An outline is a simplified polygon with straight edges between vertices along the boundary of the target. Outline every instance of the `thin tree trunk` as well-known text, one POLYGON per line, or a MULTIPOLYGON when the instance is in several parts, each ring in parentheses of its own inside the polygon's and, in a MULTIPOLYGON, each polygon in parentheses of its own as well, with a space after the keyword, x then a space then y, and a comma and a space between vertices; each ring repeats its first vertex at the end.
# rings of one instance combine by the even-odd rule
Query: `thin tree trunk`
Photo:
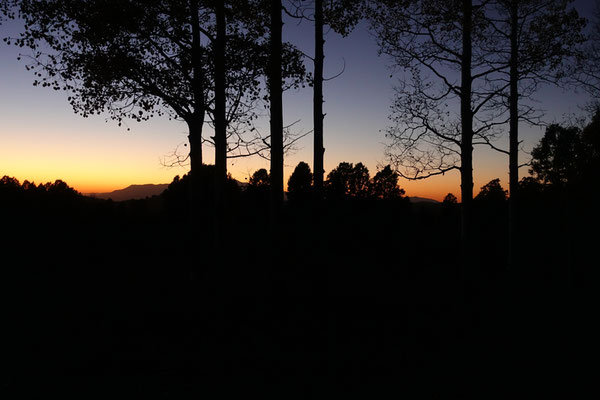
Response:
POLYGON ((205 115, 205 107, 203 82, 204 72, 202 62, 202 49, 200 39, 200 34, 198 12, 198 0, 190 0, 190 6, 192 29, 192 87, 194 98, 194 110, 191 116, 187 120, 189 128, 190 156, 191 177, 190 186, 190 196, 191 202, 190 206, 191 222, 194 231, 201 231, 199 228, 202 205, 201 202, 202 197, 201 192, 201 175, 200 170, 203 164, 202 139, 202 133, 205 115))
POLYGON ((204 119, 203 115, 198 115, 195 113, 187 120, 189 131, 188 139, 190 146, 190 189, 190 217, 193 227, 197 224, 200 219, 201 210, 201 183, 200 170, 203 164, 202 140, 203 120, 204 119))
POLYGON ((472 145, 473 133, 472 126, 473 118, 471 103, 472 78, 471 74, 472 52, 472 4, 471 0, 463 0, 463 20, 461 74, 461 169, 461 232, 462 254, 463 262, 470 267, 474 256, 473 251, 472 239, 473 221, 472 203, 473 197, 473 162, 472 155, 473 149, 472 145))
POLYGON ((226 97, 225 64, 226 28, 225 10, 223 1, 217 1, 215 6, 216 26, 215 57, 215 69, 214 73, 215 91, 214 121, 215 125, 215 182, 214 205, 214 227, 215 243, 220 244, 224 229, 225 209, 224 205, 225 199, 225 188, 227 176, 227 142, 226 133, 227 129, 226 112, 226 97))
POLYGON ((313 115, 314 129, 314 164, 313 169, 315 198, 319 201, 322 197, 323 191, 324 167, 323 127, 324 114, 323 113, 323 66, 324 62, 323 11, 323 0, 315 0, 315 48, 314 71, 313 115))
POLYGON ((271 0, 270 47, 269 85, 270 103, 271 160, 270 172, 271 178, 271 216, 273 225, 278 226, 283 199, 284 176, 283 151, 283 113, 282 90, 282 5, 281 0, 271 0))
POLYGON ((509 228, 509 245, 508 264, 509 268, 514 267, 518 257, 518 197, 519 174, 518 157, 518 122, 519 118, 518 111, 518 18, 518 0, 511 0, 511 24, 510 43, 511 47, 510 70, 510 85, 509 108, 510 117, 509 138, 509 191, 510 189, 508 222, 509 228))

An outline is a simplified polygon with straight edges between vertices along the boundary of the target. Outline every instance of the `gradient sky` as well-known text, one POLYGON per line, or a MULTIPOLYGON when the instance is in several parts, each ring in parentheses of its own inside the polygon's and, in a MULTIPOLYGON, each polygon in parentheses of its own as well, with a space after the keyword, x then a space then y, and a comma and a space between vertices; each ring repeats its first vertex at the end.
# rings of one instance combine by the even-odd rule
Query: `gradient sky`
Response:
MULTIPOLYGON (((146 122, 128 121, 126 127, 118 127, 117 123, 101 115, 84 118, 74 114, 67 100, 68 93, 32 86, 33 76, 17 58, 20 49, 0 41, 0 176, 7 175, 37 183, 61 179, 82 193, 111 191, 133 184, 169 183, 174 176, 187 173, 188 167, 167 168, 161 165, 161 159, 187 140, 187 126, 183 123, 158 117, 146 122)), ((390 77, 389 60, 377 56, 377 47, 365 24, 361 24, 348 38, 342 38, 333 32, 327 34, 325 48, 325 77, 336 75, 345 66, 344 74, 325 83, 325 169, 327 173, 341 161, 364 163, 374 176, 378 165, 384 162, 383 152, 386 140, 382 132, 388 124, 389 107, 393 98, 392 88, 398 76, 390 77)), ((559 122, 570 116, 582 114, 581 107, 589 100, 584 94, 543 87, 538 93, 539 106, 546 111, 546 122, 559 122)), ((482 148, 476 148, 474 155, 475 192, 491 179, 500 178, 506 188, 508 178, 508 156, 482 148)), ((401 180, 400 184, 409 196, 429 197, 440 200, 449 192, 459 195, 459 175, 457 171, 442 176, 416 182, 401 180)), ((298 134, 312 130, 312 90, 288 91, 284 97, 285 123, 301 120, 294 128, 298 134)), ((312 55, 312 31, 310 23, 288 22, 284 27, 284 36, 312 55)), ((243 182, 257 168, 269 168, 268 161, 254 157, 230 160, 228 167, 234 177, 243 182)), ((299 161, 306 161, 312 166, 312 134, 297 142, 297 149, 285 158, 285 181, 299 161)), ((530 150, 543 135, 543 129, 521 125, 521 134, 525 150, 530 150)), ((15 36, 21 28, 18 22, 9 21, 0 26, 0 37, 15 36)), ((591 15, 593 1, 579 0, 574 3, 582 15, 591 15)), ((205 147, 205 162, 213 163, 212 148, 205 147)), ((508 141, 507 135, 496 143, 506 149, 508 141)), ((266 119, 258 123, 267 128, 269 123, 266 119)), ((521 169, 521 175, 527 175, 526 169, 521 169)))

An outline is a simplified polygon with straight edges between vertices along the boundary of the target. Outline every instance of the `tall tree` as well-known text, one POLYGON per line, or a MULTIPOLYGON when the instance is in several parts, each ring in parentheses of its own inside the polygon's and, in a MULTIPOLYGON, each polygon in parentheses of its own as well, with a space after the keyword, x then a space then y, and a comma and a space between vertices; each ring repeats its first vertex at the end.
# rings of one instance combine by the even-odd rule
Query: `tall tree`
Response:
POLYGON ((278 224, 283 201, 284 187, 284 163, 283 130, 282 69, 282 29, 283 25, 282 16, 282 4, 281 0, 271 0, 270 5, 270 21, 269 26, 270 44, 268 76, 269 99, 270 109, 270 124, 271 146, 270 153, 271 157, 270 162, 271 192, 271 218, 276 227, 278 224))
POLYGON ((507 68, 501 72, 506 76, 499 78, 499 82, 508 82, 509 88, 507 95, 499 98, 498 107, 505 106, 499 102, 507 102, 509 117, 509 187, 510 191, 509 204, 509 250, 508 259, 509 267, 517 262, 519 240, 518 236, 519 228, 518 208, 519 200, 519 121, 534 123, 541 117, 531 102, 525 101, 532 98, 541 84, 558 84, 565 75, 565 69, 568 65, 567 61, 574 57, 579 44, 583 42, 581 31, 585 22, 578 15, 575 9, 568 8, 572 0, 498 0, 489 17, 490 24, 494 27, 498 39, 491 55, 498 58, 499 64, 505 63, 507 68))
POLYGON ((485 23, 484 7, 488 2, 474 2, 470 0, 406 0, 402 1, 378 0, 368 11, 372 27, 380 47, 380 53, 390 56, 395 67, 404 68, 406 77, 396 89, 397 95, 390 118, 394 125, 387 130, 387 137, 392 140, 386 152, 392 163, 402 176, 409 179, 422 179, 456 170, 461 174, 461 235, 463 259, 470 265, 472 232, 473 171, 473 146, 477 144, 491 144, 496 135, 493 128, 501 123, 491 105, 492 100, 507 87, 490 87, 489 83, 497 73, 500 67, 490 62, 484 49, 489 48, 489 26, 485 23))
POLYGON ((325 152, 323 140, 324 128, 323 97, 323 88, 324 46, 325 41, 323 36, 324 20, 323 0, 315 0, 314 27, 314 39, 315 43, 314 68, 313 115, 314 131, 313 161, 314 175, 314 193, 317 200, 321 200, 323 193, 324 163, 324 152, 325 152))
POLYGON ((328 78, 324 77, 325 42, 324 29, 325 25, 329 25, 334 31, 344 36, 349 34, 363 15, 365 0, 290 0, 292 12, 286 13, 294 18, 304 19, 313 22, 314 30, 314 57, 309 57, 313 62, 313 134, 314 138, 313 145, 314 191, 315 199, 321 199, 323 195, 324 172, 324 119, 325 115, 323 110, 324 96, 323 85, 325 81, 333 79, 341 74, 328 78))
POLYGON ((214 208, 214 218, 215 240, 217 245, 221 244, 224 227, 223 226, 225 219, 224 199, 225 187, 227 180, 227 129, 226 106, 226 23, 225 6, 223 1, 216 1, 214 5, 216 25, 216 32, 214 45, 215 51, 214 62, 215 104, 214 108, 215 112, 214 122, 215 138, 215 185, 214 208))

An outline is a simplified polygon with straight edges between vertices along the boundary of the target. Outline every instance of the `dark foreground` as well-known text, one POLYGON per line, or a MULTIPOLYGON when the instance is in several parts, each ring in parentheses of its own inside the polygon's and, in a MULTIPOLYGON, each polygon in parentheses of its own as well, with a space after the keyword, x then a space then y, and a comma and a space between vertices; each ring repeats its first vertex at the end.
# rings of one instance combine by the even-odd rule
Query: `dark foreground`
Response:
POLYGON ((3 339, 1 389, 13 398, 77 395, 81 398, 167 398, 248 396, 275 393, 281 398, 340 397, 350 392, 374 398, 495 398, 565 396, 589 392, 594 375, 597 309, 593 295, 596 289, 594 249, 598 235, 581 229, 591 223, 589 212, 577 211, 563 219, 560 206, 532 207, 524 220, 521 266, 505 271, 505 206, 479 209, 477 222, 476 269, 466 277, 458 257, 458 210, 437 205, 410 205, 405 202, 340 202, 325 205, 317 214, 312 207, 286 207, 280 234, 271 241, 263 207, 249 207, 227 217, 229 231, 220 248, 190 232, 186 219, 163 210, 156 199, 121 204, 93 202, 84 206, 39 208, 5 207, 2 246, 3 339))

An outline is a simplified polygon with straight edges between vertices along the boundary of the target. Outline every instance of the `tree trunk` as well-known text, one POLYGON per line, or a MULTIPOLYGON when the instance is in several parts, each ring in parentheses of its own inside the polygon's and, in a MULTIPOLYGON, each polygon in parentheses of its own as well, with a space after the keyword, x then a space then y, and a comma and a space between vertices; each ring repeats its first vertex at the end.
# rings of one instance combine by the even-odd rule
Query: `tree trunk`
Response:
POLYGON ((472 211, 473 191, 473 164, 472 153, 473 129, 472 131, 473 115, 471 105, 472 77, 471 74, 472 52, 472 5, 471 0, 463 0, 463 19, 461 73, 461 185, 461 231, 462 257, 464 264, 470 266, 474 257, 472 241, 473 219, 472 211))
POLYGON ((283 199, 284 176, 283 173, 284 166, 283 161, 283 113, 282 90, 282 5, 281 0, 272 0, 271 5, 270 38, 270 59, 268 83, 269 83, 270 105, 270 121, 271 143, 270 155, 271 195, 271 216, 274 226, 278 226, 283 199))
POLYGON ((202 140, 202 135, 204 115, 195 113, 187 120, 189 131, 188 137, 190 146, 190 196, 190 217, 192 226, 196 226, 200 219, 201 211, 201 187, 200 170, 203 163, 202 140))
POLYGON ((190 212, 192 231, 202 232, 199 228, 202 205, 201 184, 201 175, 200 170, 203 164, 202 139, 202 133, 205 115, 205 106, 203 81, 204 73, 202 61, 202 49, 200 39, 200 34, 198 12, 198 0, 190 0, 190 6, 192 29, 192 87, 194 98, 194 110, 191 116, 186 119, 189 127, 190 159, 191 178, 190 183, 190 212))
POLYGON ((225 9, 223 1, 217 1, 215 6, 216 26, 215 57, 215 68, 214 72, 215 92, 214 120, 215 132, 215 182, 214 205, 214 226, 215 244, 220 244, 224 230, 225 208, 224 204, 225 200, 225 188, 227 176, 227 145, 226 96, 225 63, 226 29, 225 9))
POLYGON ((314 129, 314 164, 313 169, 315 199, 321 200, 323 193, 324 167, 323 126, 324 115, 323 112, 323 66, 324 62, 323 13, 323 0, 315 0, 315 48, 314 71, 313 115, 314 129))
POLYGON ((519 181, 518 150, 518 122, 519 118, 518 111, 518 11, 518 0, 512 0, 510 13, 511 23, 510 44, 511 48, 510 69, 510 84, 509 107, 510 118, 509 137, 509 188, 510 192, 509 203, 509 214, 508 218, 509 232, 508 264, 509 268, 514 266, 518 258, 518 204, 519 195, 518 190, 519 181))

